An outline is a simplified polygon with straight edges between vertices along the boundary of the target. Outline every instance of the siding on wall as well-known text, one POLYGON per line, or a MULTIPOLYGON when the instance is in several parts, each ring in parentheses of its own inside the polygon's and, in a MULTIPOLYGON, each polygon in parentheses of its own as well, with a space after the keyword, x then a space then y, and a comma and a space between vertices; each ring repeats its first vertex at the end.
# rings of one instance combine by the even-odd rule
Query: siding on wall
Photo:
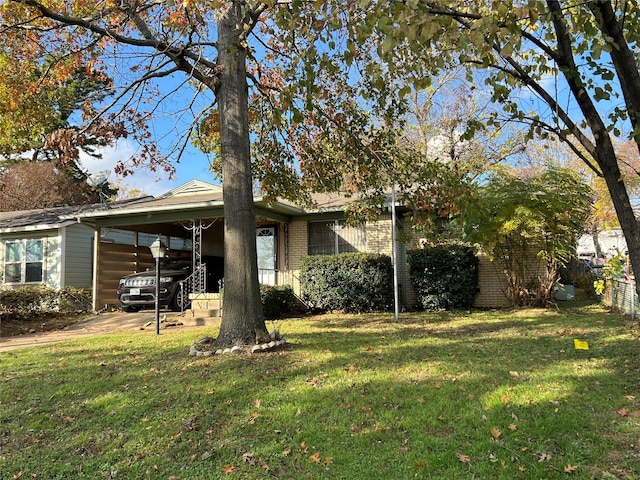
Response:
POLYGON ((66 228, 63 247, 64 286, 70 286, 78 288, 91 288, 92 284, 93 264, 92 254, 93 250, 93 237, 95 233, 93 229, 80 223, 66 228))

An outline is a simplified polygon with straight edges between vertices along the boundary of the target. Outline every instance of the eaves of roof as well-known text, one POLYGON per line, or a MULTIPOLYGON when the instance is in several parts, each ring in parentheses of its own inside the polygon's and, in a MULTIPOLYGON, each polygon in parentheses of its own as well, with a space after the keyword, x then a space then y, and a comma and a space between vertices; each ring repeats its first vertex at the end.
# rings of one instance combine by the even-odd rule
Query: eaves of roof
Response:
MULTIPOLYGON (((224 216, 224 206, 221 195, 198 195, 168 198, 169 197, 152 198, 122 206, 109 206, 64 217, 82 222, 94 223, 98 226, 138 225, 142 224, 171 222, 207 218, 219 218, 224 216)), ((257 216, 283 221, 289 221, 292 217, 301 215, 305 213, 303 209, 281 202, 268 203, 261 197, 255 197, 254 202, 257 216)))

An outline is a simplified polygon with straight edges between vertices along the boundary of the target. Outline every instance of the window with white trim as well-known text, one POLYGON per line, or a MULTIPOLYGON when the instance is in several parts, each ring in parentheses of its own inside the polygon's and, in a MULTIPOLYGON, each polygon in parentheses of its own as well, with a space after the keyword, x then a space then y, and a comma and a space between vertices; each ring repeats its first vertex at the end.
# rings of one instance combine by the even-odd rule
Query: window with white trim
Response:
POLYGON ((44 241, 40 239, 23 239, 5 242, 4 275, 4 284, 29 283, 42 283, 43 279, 44 253, 44 241))
POLYGON ((330 220, 332 221, 309 222, 308 229, 308 255, 331 254, 335 254, 349 252, 362 252, 366 251, 366 233, 364 225, 357 227, 347 226, 343 220, 330 220))

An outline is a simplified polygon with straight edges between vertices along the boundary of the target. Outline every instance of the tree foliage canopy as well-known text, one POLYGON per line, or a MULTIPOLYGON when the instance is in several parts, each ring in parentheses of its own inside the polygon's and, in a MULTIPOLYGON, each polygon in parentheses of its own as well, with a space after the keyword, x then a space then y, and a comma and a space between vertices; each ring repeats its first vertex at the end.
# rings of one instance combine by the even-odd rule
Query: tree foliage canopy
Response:
POLYGON ((84 179, 76 178, 72 173, 58 168, 54 162, 35 162, 27 161, 11 165, 0 173, 0 211, 30 210, 72 205, 78 205, 96 203, 100 201, 100 195, 96 187, 89 187, 84 179))
POLYGON ((490 177, 486 185, 479 190, 475 212, 471 212, 466 219, 466 228, 468 239, 479 244, 503 266, 507 275, 507 296, 516 306, 533 304, 544 307, 550 299, 559 274, 559 268, 567 265, 574 256, 577 242, 591 213, 593 193, 588 184, 575 172, 566 168, 550 168, 527 176, 516 176, 513 171, 505 170, 496 171, 490 177), (544 273, 531 275, 531 271, 537 272, 535 257, 545 265, 544 273))

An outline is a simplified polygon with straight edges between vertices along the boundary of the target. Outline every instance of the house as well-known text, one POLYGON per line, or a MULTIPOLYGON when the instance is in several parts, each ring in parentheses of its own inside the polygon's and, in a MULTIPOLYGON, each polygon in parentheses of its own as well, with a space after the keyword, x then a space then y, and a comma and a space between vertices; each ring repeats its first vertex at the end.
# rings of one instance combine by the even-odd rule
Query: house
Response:
POLYGON ((581 258, 586 258, 602 262, 606 259, 613 257, 619 253, 626 255, 627 251, 627 243, 621 228, 612 228, 592 234, 584 234, 578 239, 577 246, 577 255, 581 258))
MULTIPOLYGON (((158 197, 147 197, 121 202, 74 209, 51 211, 53 219, 38 225, 35 216, 30 224, 10 237, 0 228, 0 239, 5 253, 7 242, 23 240, 29 228, 44 231, 45 224, 57 240, 47 240, 44 258, 56 248, 61 250, 45 262, 42 282, 56 286, 70 285, 71 274, 64 275, 66 282, 50 283, 56 276, 45 269, 75 271, 72 266, 79 262, 83 280, 72 285, 93 287, 93 309, 118 303, 116 292, 120 278, 129 274, 144 271, 154 263, 148 246, 159 236, 173 254, 192 255, 195 265, 204 256, 224 256, 222 187, 195 179, 158 197), (64 228, 64 235, 54 228, 54 219, 56 228, 64 228)), ((314 210, 303 209, 286 202, 267 203, 261 196, 255 196, 256 234, 260 283, 292 285, 295 293, 300 294, 299 274, 303 257, 312 254, 328 254, 348 252, 372 252, 392 255, 392 216, 390 211, 384 211, 377 221, 357 227, 346 225, 343 207, 346 199, 335 195, 319 195, 314 210)), ((495 266, 485 258, 480 260, 480 291, 476 301, 477 307, 500 306, 505 302, 495 266)), ((398 279, 401 304, 410 306, 414 303, 406 266, 406 251, 419 245, 418 237, 404 235, 410 241, 397 243, 398 279)), ((412 231, 400 212, 396 224, 397 230, 412 231)), ((12 267, 11 257, 4 254, 6 270, 19 272, 19 267, 12 267)), ((45 235, 29 235, 36 240, 45 235)), ((28 265, 21 265, 26 272, 28 265)))
POLYGON ((88 288, 92 286, 93 271, 89 268, 92 264, 92 253, 95 231, 90 225, 78 223, 73 216, 90 207, 64 207, 14 212, 0 212, 0 256, 3 260, 1 283, 6 288, 13 288, 26 285, 45 285, 58 289, 70 286, 80 288, 88 288))

